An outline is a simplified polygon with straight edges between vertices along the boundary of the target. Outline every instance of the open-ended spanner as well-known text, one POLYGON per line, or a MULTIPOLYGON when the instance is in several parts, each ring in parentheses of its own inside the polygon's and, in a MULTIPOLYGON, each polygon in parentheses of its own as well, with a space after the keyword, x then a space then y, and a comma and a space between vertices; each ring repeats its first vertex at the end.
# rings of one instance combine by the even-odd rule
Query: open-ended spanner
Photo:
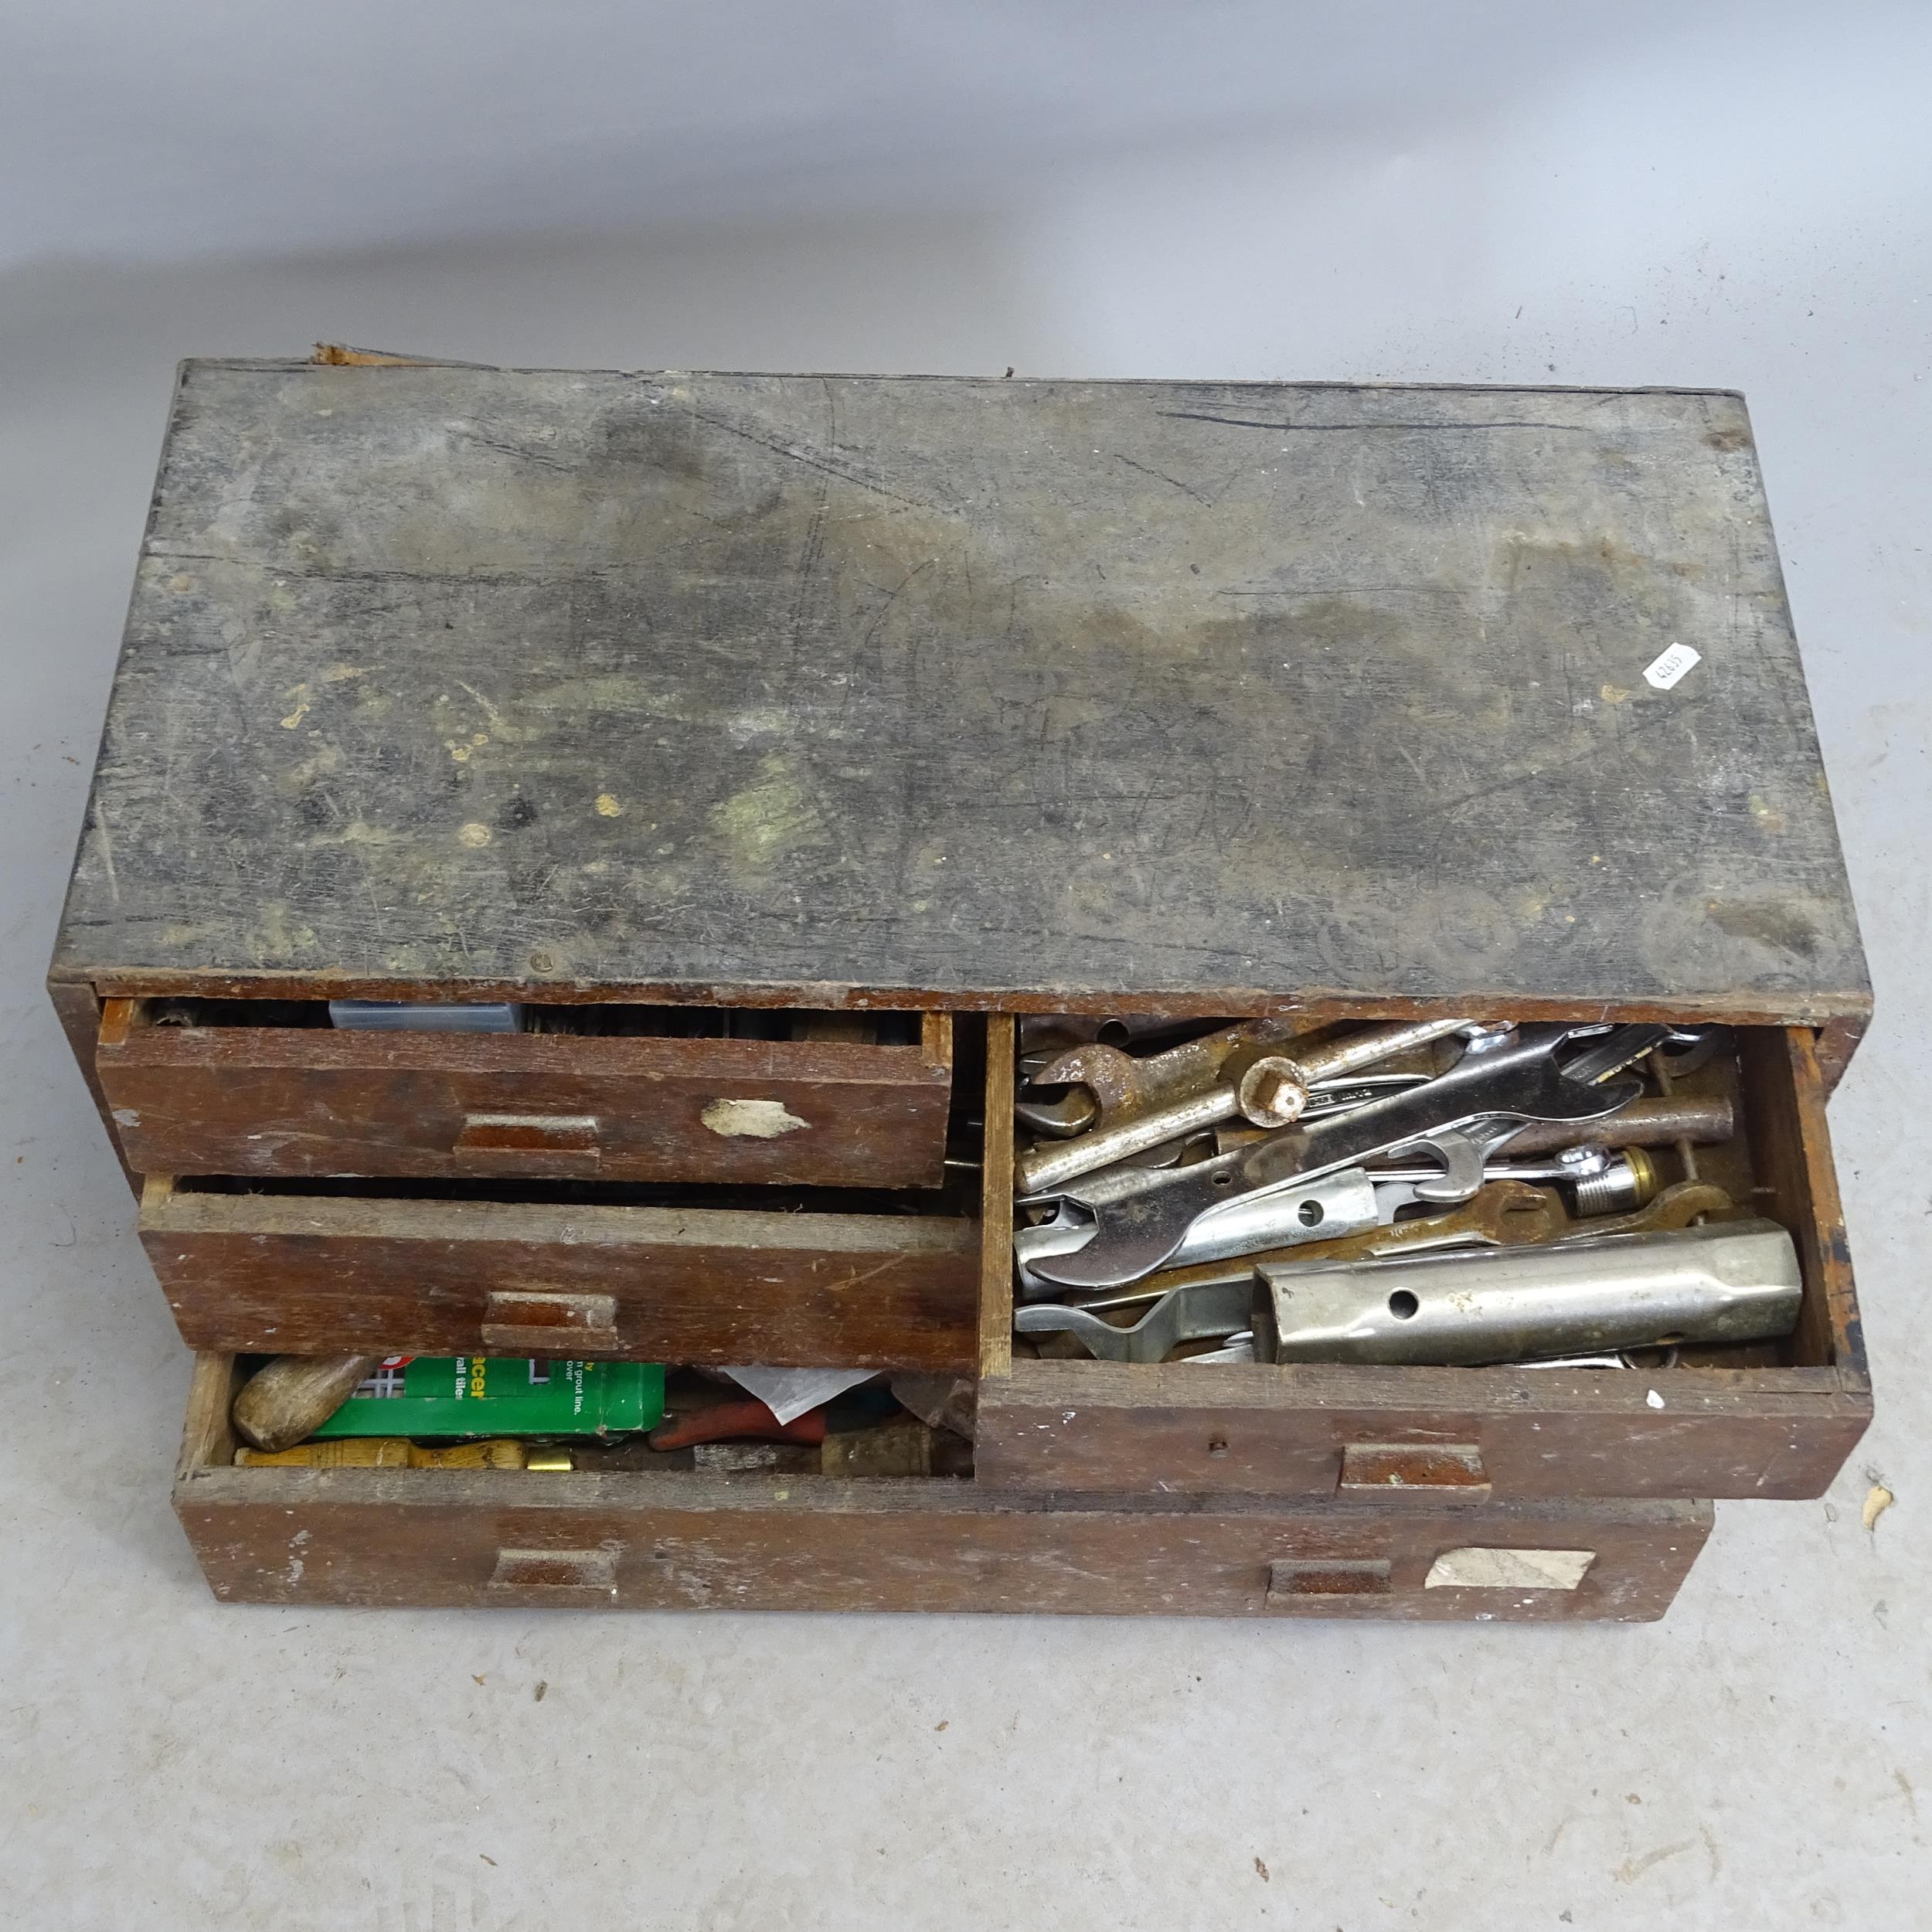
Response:
MULTIPOLYGON (((1041 1258, 1032 1270, 1041 1278, 1064 1287, 1099 1288, 1127 1284, 1159 1267, 1176 1252, 1193 1221, 1209 1209, 1260 1191, 1332 1172, 1415 1141, 1433 1131, 1490 1117, 1519 1120, 1591 1120, 1613 1112, 1642 1091, 1640 1080, 1617 1074, 1587 1085, 1567 1077, 1556 1056, 1576 1029, 1566 1023, 1524 1026, 1515 1040, 1465 1060, 1427 1084, 1344 1114, 1281 1129, 1254 1145, 1172 1170, 1109 1169, 1050 1190, 1094 1214, 1094 1238, 1074 1253, 1041 1258)), ((1606 1057, 1607 1041, 1592 1051, 1593 1063, 1606 1057)))
POLYGON ((1257 1268, 1277 1262, 1357 1259, 1461 1245, 1511 1246, 1546 1242, 1559 1237, 1573 1226, 1560 1202, 1546 1191, 1521 1182, 1492 1181, 1467 1201, 1444 1213, 1393 1225, 1321 1233, 1321 1238, 1274 1250, 1165 1268, 1128 1289, 1083 1301, 1079 1306, 1092 1313, 1150 1305, 1172 1291, 1235 1281, 1252 1281, 1257 1268))
POLYGON ((1385 1258, 1438 1248, 1463 1246, 1518 1247, 1682 1230, 1705 1216, 1732 1214, 1736 1206, 1723 1189, 1705 1182, 1681 1182, 1664 1189, 1645 1206, 1620 1216, 1593 1218, 1574 1216, 1556 1192, 1515 1179, 1490 1180, 1469 1199, 1438 1215, 1354 1231, 1336 1231, 1281 1250, 1165 1269, 1131 1291, 1081 1304, 1091 1310, 1124 1307, 1153 1300, 1171 1287, 1221 1279, 1278 1263, 1308 1263, 1385 1258))
MULTIPOLYGON (((1181 1266, 1284 1248, 1299 1243, 1380 1225, 1394 1209, 1385 1209, 1379 1190, 1361 1168, 1350 1168, 1328 1175, 1301 1188, 1237 1201, 1226 1212, 1203 1214, 1190 1226, 1174 1259, 1181 1266)), ((1067 1218, 1063 1202, 1057 1219, 1014 1231, 1014 1250, 1019 1271, 1018 1291, 1022 1298, 1052 1297, 1061 1292, 1059 1284, 1036 1277, 1034 1267, 1042 1258, 1074 1253, 1094 1236, 1093 1222, 1067 1218)))
MULTIPOLYGON (((1034 1130, 1053 1138, 1111 1132, 1175 1101, 1213 1087, 1231 1056, 1265 1054, 1311 1029, 1311 1022, 1290 1015, 1241 1022, 1150 1056, 1136 1057, 1116 1045, 1096 1039, 1067 1049, 1026 1069, 1030 1085, 1068 1088, 1057 1100, 1039 1100, 1022 1094, 1015 1103, 1016 1118, 1034 1130)), ((1093 1165, 1104 1165, 1122 1155, 1107 1154, 1093 1165)))
POLYGON ((1041 1085, 1076 1082, 1092 1090, 1100 1107, 1099 1124, 1071 1139, 1056 1140, 1026 1149, 1015 1161, 1015 1191, 1025 1195, 1044 1192, 1077 1175, 1108 1167, 1142 1150, 1240 1116, 1263 1126, 1279 1127, 1298 1118, 1307 1107, 1311 1087, 1470 1027, 1467 1019, 1375 1026, 1319 1045, 1294 1046, 1292 1020, 1248 1021, 1142 1061, 1098 1044, 1074 1049, 1039 1071, 1041 1085))
MULTIPOLYGON (((1098 1359, 1145 1362, 1161 1361, 1181 1342, 1224 1336, 1247 1327, 1252 1317, 1257 1270, 1277 1257, 1252 1256, 1165 1273, 1134 1292, 1071 1307, 1056 1304, 1037 1304, 1015 1310, 1016 1332, 1071 1332, 1098 1359), (1129 1327, 1118 1327, 1100 1318, 1107 1311, 1145 1305, 1148 1313, 1129 1327)), ((1547 1236, 1563 1223, 1562 1209, 1540 1190, 1523 1183, 1492 1182, 1453 1213, 1433 1220, 1366 1231, 1318 1246, 1323 1255, 1402 1253, 1431 1247, 1470 1243, 1508 1246, 1547 1236)))
MULTIPOLYGON (((1162 1272, 1137 1290, 1080 1305, 1038 1304, 1015 1311, 1015 1328, 1021 1333, 1070 1332, 1100 1359, 1157 1362, 1181 1342, 1236 1335, 1250 1322, 1258 1272, 1278 1262, 1304 1263, 1315 1267, 1463 1247, 1512 1247, 1557 1244, 1570 1236, 1596 1239, 1682 1230, 1706 1214, 1733 1213, 1733 1203, 1722 1190, 1703 1183, 1680 1183, 1635 1213, 1597 1223, 1573 1221, 1555 1194, 1519 1181, 1492 1182, 1451 1213, 1315 1243, 1298 1252, 1265 1254, 1162 1272), (1107 1312, 1144 1306, 1148 1312, 1129 1328, 1119 1328, 1100 1318, 1107 1312)), ((1253 1359, 1252 1349, 1223 1353, 1219 1360, 1253 1359)))
POLYGON ((1016 1309, 1013 1324, 1018 1333, 1063 1332, 1073 1334, 1097 1359, 1144 1363, 1162 1362, 1175 1346, 1189 1341, 1223 1338, 1250 1325, 1254 1298, 1252 1270, 1234 1280, 1178 1290, 1165 1295, 1131 1326, 1120 1328, 1083 1309, 1052 1304, 1016 1309))
MULTIPOLYGON (((1383 1173, 1351 1167, 1304 1183, 1293 1181, 1256 1192, 1203 1213, 1192 1223, 1172 1260, 1178 1267, 1376 1229, 1392 1222, 1399 1210, 1419 1203, 1431 1206, 1464 1200, 1475 1194, 1489 1174, 1490 1157, 1518 1124, 1480 1122, 1419 1138, 1410 1151, 1433 1155, 1431 1163, 1383 1173)), ((1093 1238, 1095 1223, 1074 1213, 1060 1200, 1054 1219, 1014 1231, 1014 1247, 1022 1298, 1049 1297, 1060 1291, 1057 1284, 1035 1276, 1032 1264, 1040 1257, 1073 1253, 1093 1238)), ((1532 1168, 1537 1177, 1566 1172, 1567 1164, 1548 1162, 1532 1168)), ((1592 1149, 1598 1165, 1610 1157, 1592 1149)))

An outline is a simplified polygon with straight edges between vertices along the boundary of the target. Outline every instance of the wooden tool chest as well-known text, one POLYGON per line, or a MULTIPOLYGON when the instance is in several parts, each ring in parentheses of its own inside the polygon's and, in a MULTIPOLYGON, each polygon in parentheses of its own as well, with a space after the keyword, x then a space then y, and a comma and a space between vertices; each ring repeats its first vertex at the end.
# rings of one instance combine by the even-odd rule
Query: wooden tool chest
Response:
POLYGON ((206 361, 182 369, 50 988, 140 1201, 141 1236, 196 1364, 175 1505, 218 1597, 245 1600, 1639 1619, 1663 1613, 1710 1527, 1709 1498, 1815 1496, 1859 1440, 1871 1402, 1824 1107, 1871 1011, 1866 975, 1743 403, 1730 393, 647 374, 206 361), (1789 1338, 1631 1371, 1054 1359, 1013 1347, 1016 1020, 1036 1016, 1720 1023, 1730 1043, 1695 1087, 1736 1119, 1702 1168, 1793 1237, 1804 1287, 1789 1338), (236 1467, 227 1411, 240 1356, 354 1352, 864 1368, 956 1378, 975 1398, 968 1476, 236 1467), (330 1023, 338 1002, 513 1003, 515 1032, 360 1032, 330 1023))

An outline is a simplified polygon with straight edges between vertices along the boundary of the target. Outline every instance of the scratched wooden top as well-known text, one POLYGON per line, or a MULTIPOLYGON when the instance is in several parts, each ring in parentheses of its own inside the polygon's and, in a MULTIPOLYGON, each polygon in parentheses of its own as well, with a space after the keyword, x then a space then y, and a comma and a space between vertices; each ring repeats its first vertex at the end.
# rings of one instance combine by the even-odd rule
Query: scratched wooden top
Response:
POLYGON ((1866 1011, 1869 985, 1744 406, 1731 393, 611 373, 204 362, 187 365, 175 403, 55 972, 129 988, 227 978, 396 988, 430 983, 823 1001, 903 992, 966 1005, 1137 1002, 1243 1009, 1286 996, 1473 1005, 1502 998, 1808 1019, 1866 1011), (1668 692, 1644 672, 1673 642, 1702 659, 1668 692))

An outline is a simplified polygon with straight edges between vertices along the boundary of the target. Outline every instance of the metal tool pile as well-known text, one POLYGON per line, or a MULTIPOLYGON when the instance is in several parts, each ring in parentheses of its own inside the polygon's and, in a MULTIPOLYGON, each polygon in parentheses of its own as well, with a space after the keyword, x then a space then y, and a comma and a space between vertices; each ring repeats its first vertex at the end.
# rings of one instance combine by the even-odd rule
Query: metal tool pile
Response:
POLYGON ((1017 1333, 1071 1337, 1097 1359, 1132 1362, 1244 1361, 1619 1367, 1638 1350, 1777 1338, 1795 1326, 1802 1284, 1791 1236, 1699 1178, 1694 1148, 1732 1138, 1730 1100, 1678 1092, 1675 1085, 1726 1044, 1722 1029, 1443 1020, 1367 1026, 1328 1036, 1288 1019, 1248 1021, 1163 1047, 1160 1027, 1053 1019, 1023 1022, 1016 1117, 1027 1144, 1015 1159, 1017 1333), (1670 1148, 1679 1178, 1663 1185, 1656 1148, 1670 1148))

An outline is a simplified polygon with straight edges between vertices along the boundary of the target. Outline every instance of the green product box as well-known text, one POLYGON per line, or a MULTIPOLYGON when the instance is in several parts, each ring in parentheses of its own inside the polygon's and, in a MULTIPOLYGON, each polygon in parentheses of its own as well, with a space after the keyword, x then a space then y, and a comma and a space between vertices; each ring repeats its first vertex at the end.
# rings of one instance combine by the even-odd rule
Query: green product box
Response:
POLYGON ((648 1430, 662 1420, 665 1412, 665 1369, 662 1364, 484 1357, 434 1358, 403 1356, 388 1359, 314 1434, 319 1438, 355 1436, 399 1437, 604 1436, 648 1430))

